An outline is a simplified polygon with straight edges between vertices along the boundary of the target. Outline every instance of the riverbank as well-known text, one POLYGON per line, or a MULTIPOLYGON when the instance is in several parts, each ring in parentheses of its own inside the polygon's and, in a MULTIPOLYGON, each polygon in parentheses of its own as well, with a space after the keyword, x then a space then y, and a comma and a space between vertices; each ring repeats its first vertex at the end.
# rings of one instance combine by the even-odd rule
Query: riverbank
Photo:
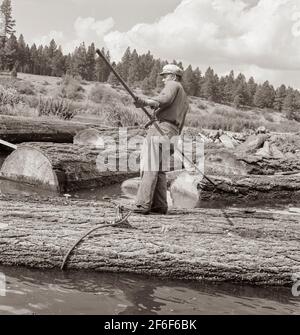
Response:
MULTIPOLYGON (((227 208, 220 209, 172 210, 168 216, 151 215, 147 216, 131 215, 128 224, 116 227, 105 227, 95 232, 77 246, 67 261, 66 270, 71 269, 104 272, 130 273, 189 280, 227 282, 261 285, 292 285, 292 274, 300 272, 300 254, 299 247, 300 225, 300 213, 296 211, 292 213, 285 212, 227 208)), ((64 257, 74 243, 88 230, 115 218, 115 207, 109 203, 79 200, 62 200, 62 198, 38 198, 0 195, 0 211, 1 217, 0 232, 0 265, 25 266, 31 268, 59 268, 62 264, 64 257)))

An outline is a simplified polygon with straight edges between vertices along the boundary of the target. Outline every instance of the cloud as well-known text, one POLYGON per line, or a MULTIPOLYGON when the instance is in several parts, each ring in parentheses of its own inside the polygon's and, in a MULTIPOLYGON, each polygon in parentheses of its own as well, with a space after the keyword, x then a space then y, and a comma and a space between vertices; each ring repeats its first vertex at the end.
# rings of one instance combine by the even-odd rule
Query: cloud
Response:
POLYGON ((89 44, 97 42, 101 45, 104 43, 103 39, 106 33, 110 31, 115 25, 114 19, 110 17, 104 20, 97 20, 91 17, 81 18, 83 17, 78 17, 75 21, 73 26, 75 38, 69 39, 65 36, 63 32, 52 30, 49 34, 41 36, 35 38, 32 42, 38 45, 47 45, 53 38, 58 45, 62 45, 64 52, 72 52, 83 42, 89 44))
POLYGON ((88 39, 91 33, 95 33, 99 37, 103 37, 103 35, 113 28, 114 24, 115 24, 113 19, 111 17, 106 19, 102 21, 96 21, 95 18, 90 17, 84 18, 78 17, 75 22, 74 25, 75 31, 77 36, 82 39, 88 39))
POLYGON ((42 45, 48 45, 53 38, 56 42, 58 44, 62 43, 64 40, 64 36, 63 32, 59 31, 52 30, 49 34, 38 37, 34 39, 33 40, 33 44, 34 42, 37 46, 42 45))
MULTIPOLYGON (((219 71, 227 71, 232 68, 243 70, 252 75, 256 73, 264 74, 271 74, 276 83, 284 78, 288 81, 291 71, 297 71, 299 78, 300 64, 300 16, 294 13, 300 13, 300 2, 293 0, 183 0, 175 10, 151 24, 139 23, 126 32, 112 31, 105 35, 104 40, 112 55, 116 60, 120 58, 127 46, 135 47, 140 53, 150 50, 157 56, 171 60, 176 59, 202 67, 211 65, 219 71)), ((300 78, 297 84, 300 88, 300 78)))

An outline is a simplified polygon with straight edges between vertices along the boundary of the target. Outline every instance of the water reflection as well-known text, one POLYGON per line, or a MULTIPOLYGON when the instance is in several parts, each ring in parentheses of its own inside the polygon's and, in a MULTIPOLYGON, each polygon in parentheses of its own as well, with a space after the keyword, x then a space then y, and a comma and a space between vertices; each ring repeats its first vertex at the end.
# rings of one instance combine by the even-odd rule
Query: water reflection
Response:
POLYGON ((6 268, 0 267, 0 271, 6 275, 7 281, 7 293, 5 297, 0 297, 0 314, 111 314, 115 315, 168 314, 300 314, 300 299, 292 298, 291 288, 270 288, 254 287, 226 284, 219 284, 179 281, 163 280, 149 277, 118 274, 75 272, 46 271, 32 270, 20 268, 6 268))

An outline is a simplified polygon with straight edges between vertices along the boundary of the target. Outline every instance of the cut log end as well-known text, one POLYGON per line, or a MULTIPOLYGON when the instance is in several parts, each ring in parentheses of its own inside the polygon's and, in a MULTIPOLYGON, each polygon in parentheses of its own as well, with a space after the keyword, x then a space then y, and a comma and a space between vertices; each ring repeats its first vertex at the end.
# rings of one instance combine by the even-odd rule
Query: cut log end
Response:
POLYGON ((37 185, 43 188, 49 189, 55 191, 59 191, 59 184, 56 173, 53 169, 50 161, 44 153, 38 149, 27 146, 19 146, 13 153, 8 156, 4 162, 0 171, 0 175, 4 178, 10 180, 37 185))
POLYGON ((100 132, 98 130, 94 129, 88 129, 78 132, 74 138, 73 143, 76 145, 89 145, 97 147, 102 147, 104 144, 104 142, 100 132))

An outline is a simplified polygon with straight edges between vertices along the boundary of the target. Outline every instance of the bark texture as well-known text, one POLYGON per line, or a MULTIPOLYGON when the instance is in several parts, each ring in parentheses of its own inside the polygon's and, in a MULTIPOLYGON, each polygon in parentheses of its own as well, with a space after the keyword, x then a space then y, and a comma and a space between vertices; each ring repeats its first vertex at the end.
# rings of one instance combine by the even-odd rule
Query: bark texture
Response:
MULTIPOLYGON (((97 130, 101 133, 108 134, 117 134, 119 129, 117 128, 108 128, 92 124, 70 121, 66 121, 54 119, 53 120, 40 118, 20 117, 8 116, 0 115, 0 139, 13 143, 32 142, 43 142, 66 143, 73 143, 74 136, 81 131, 92 128, 97 130)), ((139 128, 131 127, 130 129, 134 130, 139 128)))
MULTIPOLYGON (((72 269, 143 274, 183 279, 238 282, 243 283, 277 285, 291 285, 291 275, 300 271, 300 252, 299 248, 300 230, 300 214, 250 210, 233 208, 224 209, 174 210, 167 216, 146 216, 132 215, 129 219, 129 225, 118 227, 106 227, 95 232, 91 236, 80 243, 70 256, 66 269, 72 269)), ((38 268, 60 268, 64 256, 72 245, 88 230, 100 224, 104 220, 111 220, 115 218, 113 206, 105 203, 88 201, 65 201, 61 199, 31 199, 11 198, 0 195, 0 261, 1 265, 22 266, 38 268)))
POLYGON ((138 171, 126 170, 127 165, 121 164, 123 158, 125 163, 125 158, 133 152, 120 152, 121 159, 116 161, 116 171, 107 171, 99 170, 99 166, 96 161, 101 157, 114 154, 116 150, 102 150, 95 147, 69 144, 37 143, 32 143, 26 143, 22 145, 7 158, 1 169, 2 176, 9 179, 38 185, 45 188, 56 189, 62 191, 69 191, 78 189, 100 187, 122 182, 123 180, 139 175, 138 171), (122 169, 119 169, 119 165, 121 165, 122 169))

